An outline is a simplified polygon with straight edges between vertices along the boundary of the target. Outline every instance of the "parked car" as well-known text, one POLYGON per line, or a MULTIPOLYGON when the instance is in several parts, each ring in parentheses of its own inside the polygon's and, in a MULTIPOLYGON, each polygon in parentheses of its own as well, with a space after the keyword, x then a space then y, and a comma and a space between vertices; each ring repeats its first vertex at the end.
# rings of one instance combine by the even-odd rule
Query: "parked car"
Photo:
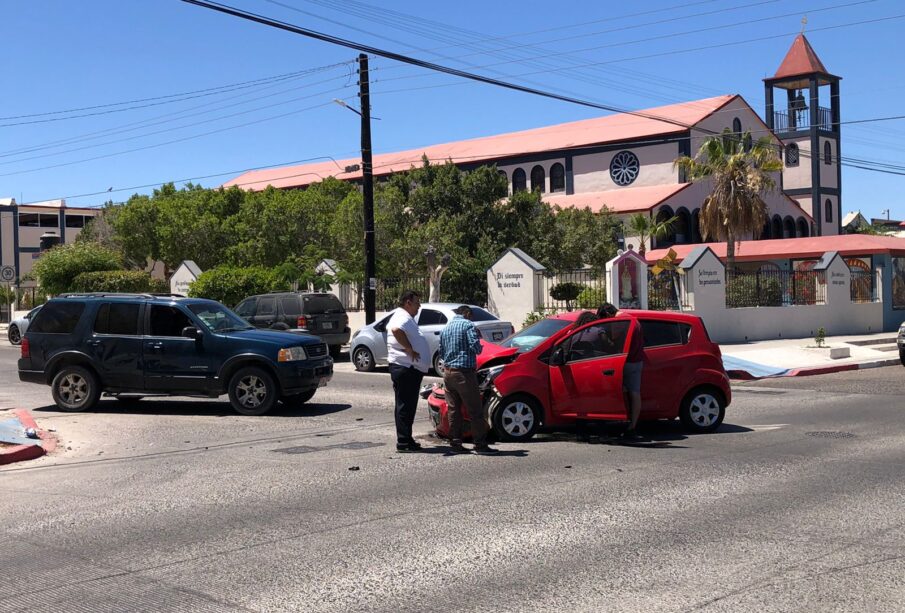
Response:
POLYGON ((902 323, 898 331, 897 341, 897 345, 899 350, 899 354, 901 363, 905 366, 905 323, 902 323))
MULTIPOLYGON (((496 347, 489 346, 479 355, 478 372, 483 397, 494 431, 503 440, 528 440, 541 425, 553 429, 578 421, 628 421, 628 415, 622 385, 622 375, 631 331, 629 318, 638 318, 644 338, 645 355, 642 379, 642 420, 680 418, 685 427, 692 432, 711 432, 721 424, 731 399, 729 379, 723 367, 719 347, 711 341, 700 318, 680 313, 645 311, 623 311, 615 318, 593 322, 577 329, 572 326, 580 312, 564 313, 546 318, 512 336, 496 347)), ((447 436, 449 429, 443 384, 422 392, 428 399, 430 417, 439 436, 447 436)))
POLYGON ((8 340, 13 345, 20 345, 22 338, 26 332, 31 321, 40 310, 43 305, 40 305, 29 311, 25 316, 11 321, 8 328, 8 340))
POLYGON ((275 292, 267 294, 252 296, 245 299, 236 306, 234 311, 255 327, 299 333, 317 335, 327 344, 333 357, 338 355, 341 347, 349 342, 350 334, 348 315, 339 299, 333 293, 299 292, 275 292))
MULTIPOLYGON (((363 327, 355 332, 350 343, 350 355, 355 368, 360 371, 371 371, 378 365, 387 365, 387 331, 386 327, 392 312, 371 324, 363 327)), ((442 374, 442 360, 438 353, 440 332, 455 315, 454 310, 463 303, 423 303, 416 317, 419 328, 427 340, 431 353, 431 362, 436 373, 442 374)), ((515 332, 511 322, 502 321, 481 307, 472 306, 472 319, 482 339, 494 343, 498 343, 515 332)))
POLYGON ((20 381, 50 385, 55 403, 63 411, 90 410, 102 395, 176 395, 212 397, 228 394, 233 409, 244 415, 264 415, 280 398, 286 403, 305 403, 332 378, 333 362, 323 341, 313 336, 256 330, 228 308, 212 300, 137 294, 71 294, 48 301, 34 319, 22 341, 18 369, 20 381))

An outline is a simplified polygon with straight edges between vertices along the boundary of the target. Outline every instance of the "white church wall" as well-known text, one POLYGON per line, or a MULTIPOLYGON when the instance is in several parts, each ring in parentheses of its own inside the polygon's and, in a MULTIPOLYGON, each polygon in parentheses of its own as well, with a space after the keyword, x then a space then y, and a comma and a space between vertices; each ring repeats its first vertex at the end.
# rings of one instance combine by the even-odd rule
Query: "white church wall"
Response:
POLYGON ((619 185, 615 184, 610 176, 609 167, 613 156, 624 150, 630 151, 638 157, 640 168, 639 176, 629 187, 669 184, 678 183, 678 171, 673 168, 673 161, 680 155, 677 142, 657 145, 628 147, 621 149, 599 153, 573 156, 573 172, 575 193, 582 193, 620 189, 619 185))
POLYGON ((836 148, 836 143, 835 139, 820 138, 820 150, 821 154, 820 163, 820 179, 821 187, 838 188, 837 165, 837 160, 838 152, 836 148), (830 164, 826 164, 823 155, 826 142, 830 143, 832 159, 830 164))

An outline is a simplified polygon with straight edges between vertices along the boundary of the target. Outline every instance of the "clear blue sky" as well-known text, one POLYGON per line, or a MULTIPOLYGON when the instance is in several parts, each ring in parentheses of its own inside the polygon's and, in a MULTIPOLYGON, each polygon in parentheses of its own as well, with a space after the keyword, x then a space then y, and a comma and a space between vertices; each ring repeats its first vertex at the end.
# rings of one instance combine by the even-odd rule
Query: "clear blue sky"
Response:
MULTIPOLYGON (((3 92, 0 116, 7 118, 204 90, 339 64, 314 72, 176 101, 172 98, 76 112, 106 114, 13 126, 7 124, 71 116, 66 114, 0 119, 0 195, 26 202, 65 197, 70 205, 90 206, 152 190, 126 188, 323 156, 354 157, 359 147, 358 117, 329 101, 342 97, 355 104, 356 85, 349 63, 357 52, 232 18, 174 0, 36 0, 17 2, 0 3, 4 50, 0 58, 3 92), (74 197, 111 188, 111 194, 74 197)), ((391 0, 230 0, 233 5, 310 28, 454 66, 624 108, 639 109, 726 93, 741 93, 757 111, 763 113, 763 78, 774 73, 807 15, 807 36, 829 71, 842 77, 842 121, 905 114, 905 18, 823 30, 857 22, 905 15, 905 6, 898 0, 855 2, 844 0, 716 0, 617 2, 533 2, 460 0, 450 3, 391 0)), ((376 58, 373 62, 374 151, 383 152, 594 117, 604 112, 469 82, 376 58)), ((893 218, 905 218, 905 177, 847 168, 843 169, 843 208, 875 216, 888 207, 893 218)), ((905 120, 843 127, 842 154, 905 167, 905 120)), ((204 186, 218 185, 231 175, 200 180, 204 186)))

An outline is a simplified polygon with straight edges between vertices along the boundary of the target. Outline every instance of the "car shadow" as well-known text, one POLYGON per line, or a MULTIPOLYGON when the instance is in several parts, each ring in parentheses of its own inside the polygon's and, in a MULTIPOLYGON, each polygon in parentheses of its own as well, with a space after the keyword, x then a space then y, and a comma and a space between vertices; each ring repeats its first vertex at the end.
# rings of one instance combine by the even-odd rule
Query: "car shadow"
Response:
MULTIPOLYGON (((79 413, 70 413, 69 415, 82 415, 94 413, 103 414, 117 414, 176 416, 183 415, 221 417, 238 416, 229 403, 224 401, 200 400, 112 399, 103 399, 92 410, 79 413)), ((289 406, 279 403, 267 414, 259 417, 265 419, 270 416, 291 417, 295 416, 302 417, 322 416, 350 409, 352 404, 342 403, 320 403, 313 401, 300 406, 289 406)), ((60 412, 56 405, 49 405, 32 410, 38 412, 60 412)))

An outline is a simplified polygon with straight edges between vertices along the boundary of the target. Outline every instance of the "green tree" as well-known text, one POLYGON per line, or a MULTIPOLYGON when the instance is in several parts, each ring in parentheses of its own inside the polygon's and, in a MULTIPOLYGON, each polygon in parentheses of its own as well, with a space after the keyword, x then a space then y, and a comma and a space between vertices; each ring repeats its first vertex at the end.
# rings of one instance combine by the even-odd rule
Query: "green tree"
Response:
POLYGON ((50 294, 60 294, 74 289, 73 284, 77 274, 88 272, 117 270, 122 268, 122 261, 119 254, 110 249, 94 243, 77 242, 70 244, 57 246, 42 254, 40 258, 35 262, 32 273, 44 291, 50 294))
POLYGON ((646 214, 638 213, 630 216, 626 223, 626 234, 638 237, 639 243, 638 253, 643 256, 646 252, 646 242, 649 238, 660 239, 668 235, 671 231, 674 224, 677 220, 676 216, 666 220, 661 221, 657 221, 646 214))
POLYGON ((273 270, 261 267, 244 267, 220 266, 203 272, 189 287, 189 296, 216 300, 228 306, 234 306, 246 297, 279 290, 289 290, 288 284, 283 280, 277 278, 273 270))
POLYGON ((711 180, 711 191, 703 203, 700 215, 700 229, 704 239, 713 238, 727 241, 727 270, 735 270, 735 244, 745 235, 756 235, 760 233, 768 217, 768 208, 762 197, 775 188, 775 181, 771 173, 781 171, 783 166, 771 137, 765 136, 753 142, 751 132, 746 132, 740 137, 725 129, 721 135, 707 138, 694 158, 684 156, 675 160, 674 166, 683 169, 692 182, 711 180))

